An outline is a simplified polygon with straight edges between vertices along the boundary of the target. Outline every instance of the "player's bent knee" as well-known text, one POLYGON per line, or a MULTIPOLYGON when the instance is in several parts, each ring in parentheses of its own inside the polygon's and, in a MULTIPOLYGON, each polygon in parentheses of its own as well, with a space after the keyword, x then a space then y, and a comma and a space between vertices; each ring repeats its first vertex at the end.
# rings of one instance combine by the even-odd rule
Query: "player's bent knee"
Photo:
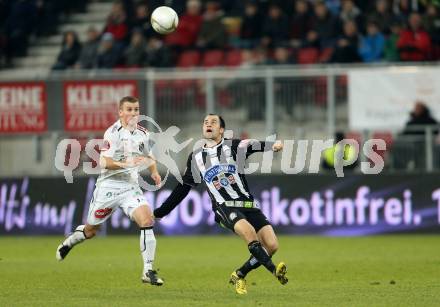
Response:
POLYGON ((269 254, 271 255, 275 254, 279 247, 278 242, 274 241, 272 242, 270 242, 265 246, 269 254))
POLYGON ((258 237, 253 226, 249 225, 250 226, 240 227, 235 227, 234 229, 235 233, 236 233, 245 240, 245 241, 249 243, 254 241, 258 241, 258 237))

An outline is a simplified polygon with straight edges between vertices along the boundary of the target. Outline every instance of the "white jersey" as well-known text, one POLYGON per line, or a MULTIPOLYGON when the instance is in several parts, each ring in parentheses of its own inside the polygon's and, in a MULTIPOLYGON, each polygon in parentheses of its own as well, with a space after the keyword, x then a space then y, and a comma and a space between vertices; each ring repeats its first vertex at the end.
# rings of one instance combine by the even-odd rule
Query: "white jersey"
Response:
MULTIPOLYGON (((151 154, 149 143, 149 135, 146 129, 138 125, 137 130, 131 131, 123 127, 119 120, 107 129, 104 135, 104 143, 101 149, 101 155, 112 159, 117 162, 125 160, 131 157, 143 156, 151 154)), ((105 180, 120 181, 131 183, 138 183, 138 177, 139 167, 132 167, 134 168, 129 168, 113 170, 103 169, 97 181, 99 183, 105 180)))

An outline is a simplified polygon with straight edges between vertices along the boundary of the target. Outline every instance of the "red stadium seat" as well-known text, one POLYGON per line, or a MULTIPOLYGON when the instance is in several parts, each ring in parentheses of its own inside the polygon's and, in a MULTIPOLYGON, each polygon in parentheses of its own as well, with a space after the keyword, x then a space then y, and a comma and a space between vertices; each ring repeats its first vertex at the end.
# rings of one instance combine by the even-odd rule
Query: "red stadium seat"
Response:
POLYGON ((393 143, 393 136, 391 132, 376 132, 372 134, 372 138, 375 139, 380 139, 384 140, 387 146, 387 150, 393 143))
POLYGON ((170 86, 171 81, 167 80, 157 80, 154 82, 155 88, 156 89, 154 90, 159 91, 170 86))
POLYGON ((224 54, 225 53, 221 50, 211 50, 205 52, 202 60, 202 64, 200 64, 204 67, 210 67, 221 66, 223 62, 224 54))
POLYGON ((347 139, 353 139, 358 143, 360 147, 360 151, 362 151, 362 147, 363 143, 362 144, 363 137, 361 133, 353 131, 346 132, 344 138, 347 139))
POLYGON ((199 65, 201 56, 199 52, 197 51, 184 51, 180 56, 177 63, 177 66, 180 67, 184 68, 195 67, 199 65))
POLYGON ((329 47, 322 49, 319 55, 318 62, 321 63, 326 63, 330 62, 331 59, 333 54, 333 48, 329 47))
POLYGON ((297 60, 298 64, 311 64, 318 63, 319 55, 319 50, 315 48, 303 48, 298 50, 297 60))
POLYGON ((389 152, 393 142, 393 137, 391 133, 389 132, 376 132, 372 134, 371 138, 374 139, 381 139, 385 141, 386 145, 386 149, 384 150, 378 150, 376 145, 373 145, 372 150, 375 152, 385 160, 386 160, 387 153, 389 152))
POLYGON ((224 63, 225 66, 233 67, 236 66, 240 66, 242 61, 241 50, 237 49, 235 49, 227 52, 226 57, 224 63))

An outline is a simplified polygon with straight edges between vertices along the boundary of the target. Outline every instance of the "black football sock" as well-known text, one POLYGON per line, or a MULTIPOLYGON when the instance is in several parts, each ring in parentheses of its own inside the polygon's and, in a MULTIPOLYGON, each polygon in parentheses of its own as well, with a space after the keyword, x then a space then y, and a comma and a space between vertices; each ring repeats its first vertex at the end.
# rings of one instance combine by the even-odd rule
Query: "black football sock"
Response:
POLYGON ((252 270, 256 269, 261 266, 261 264, 252 254, 249 259, 237 270, 236 271, 237 275, 241 278, 245 278, 246 275, 252 270))
POLYGON ((275 273, 275 266, 272 261, 271 258, 262 246, 260 242, 258 241, 253 241, 247 245, 250 252, 258 261, 260 263, 266 267, 271 273, 275 273))

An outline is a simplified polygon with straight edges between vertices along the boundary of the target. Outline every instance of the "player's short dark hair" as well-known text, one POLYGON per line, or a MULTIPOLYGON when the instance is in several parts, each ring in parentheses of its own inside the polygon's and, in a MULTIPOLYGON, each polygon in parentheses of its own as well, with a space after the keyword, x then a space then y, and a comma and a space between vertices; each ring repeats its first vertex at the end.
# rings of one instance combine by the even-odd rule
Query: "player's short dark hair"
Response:
POLYGON ((225 122, 221 115, 213 113, 209 113, 208 116, 218 116, 218 117, 220 121, 220 127, 224 129, 225 129, 225 122))
POLYGON ((139 99, 133 96, 126 96, 122 98, 119 102, 119 108, 121 109, 124 103, 126 102, 130 103, 134 103, 139 102, 139 99))

